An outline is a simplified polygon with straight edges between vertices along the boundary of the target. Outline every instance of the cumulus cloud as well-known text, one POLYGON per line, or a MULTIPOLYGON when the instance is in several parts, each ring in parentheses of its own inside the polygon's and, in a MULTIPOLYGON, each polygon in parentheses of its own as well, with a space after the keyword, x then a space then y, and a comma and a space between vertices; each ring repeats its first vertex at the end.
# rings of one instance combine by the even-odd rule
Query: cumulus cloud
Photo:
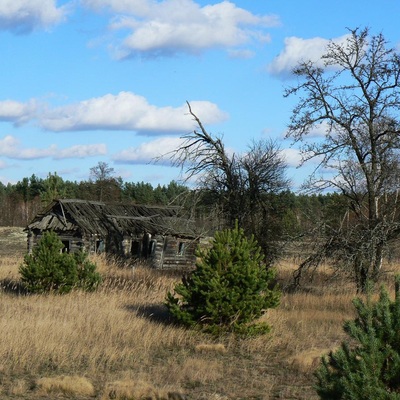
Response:
MULTIPOLYGON (((117 95, 109 94, 100 97, 92 98, 76 103, 54 108, 48 105, 32 100, 26 103, 10 100, 0 101, 0 121, 13 123, 18 125, 32 121, 36 121, 37 125, 46 130, 56 132, 86 130, 131 130, 143 135, 151 136, 162 135, 173 133, 178 134, 193 130, 196 125, 188 111, 188 107, 186 103, 176 107, 167 106, 159 107, 151 104, 143 97, 130 92, 121 92, 117 95)), ((204 124, 213 124, 221 122, 228 118, 228 114, 219 109, 217 105, 208 101, 194 101, 190 102, 191 108, 204 124)))
POLYGON ((114 155, 113 159, 116 163, 127 164, 147 164, 157 160, 159 164, 171 165, 170 155, 183 144, 184 139, 177 137, 162 137, 149 142, 143 143, 136 147, 132 147, 124 150, 114 155))
MULTIPOLYGON (((179 134, 193 129, 194 123, 192 119, 188 114, 188 108, 186 104, 176 107, 159 107, 149 104, 144 97, 128 92, 121 92, 116 95, 108 94, 101 97, 93 98, 74 104, 47 110, 39 117, 39 125, 46 130, 55 131, 94 130, 132 130, 145 135, 159 135, 173 132, 179 134)), ((218 123, 227 119, 227 114, 220 110, 216 104, 206 101, 191 101, 191 106, 196 115, 206 124, 218 123)))
POLYGON ((14 159, 25 160, 31 160, 45 158, 61 159, 78 158, 83 158, 93 156, 104 155, 107 151, 106 144, 77 145, 64 149, 60 149, 55 145, 51 145, 47 148, 43 149, 35 148, 26 148, 22 147, 20 141, 16 138, 10 135, 8 135, 1 139, 0 140, 0 156, 14 159))
POLYGON ((117 13, 126 13, 135 14, 139 16, 144 16, 150 13, 151 6, 151 2, 148 0, 80 0, 86 7, 99 11, 105 8, 117 13))
POLYGON ((45 29, 61 22, 65 17, 70 5, 65 5, 58 8, 55 0, 2 0, 0 3, 0 30, 4 30, 19 34, 25 34, 37 29, 45 29))
MULTIPOLYGON (((330 40, 318 37, 307 39, 296 37, 287 37, 284 42, 284 48, 280 54, 268 65, 267 69, 271 74, 284 77, 290 75, 293 69, 297 66, 299 62, 310 60, 318 65, 323 66, 323 60, 321 59, 322 55, 326 52, 327 46, 330 40)), ((341 37, 333 39, 333 42, 340 43, 344 43, 348 36, 347 34, 341 37)))
POLYGON ((19 102, 12 100, 5 100, 0 102, 0 121, 7 122, 12 122, 17 125, 21 124, 35 117, 36 112, 38 108, 38 104, 33 100, 26 103, 19 102))
POLYGON ((83 4, 92 9, 99 10, 104 8, 116 14, 110 23, 110 29, 116 32, 129 32, 122 40, 121 44, 116 47, 116 57, 123 59, 139 54, 151 56, 172 55, 179 53, 198 53, 211 48, 232 48, 253 42, 267 42, 271 39, 265 28, 279 25, 279 18, 274 15, 256 15, 228 1, 202 7, 192 0, 166 0, 159 2, 148 0, 137 1, 115 0, 82 0, 83 4))

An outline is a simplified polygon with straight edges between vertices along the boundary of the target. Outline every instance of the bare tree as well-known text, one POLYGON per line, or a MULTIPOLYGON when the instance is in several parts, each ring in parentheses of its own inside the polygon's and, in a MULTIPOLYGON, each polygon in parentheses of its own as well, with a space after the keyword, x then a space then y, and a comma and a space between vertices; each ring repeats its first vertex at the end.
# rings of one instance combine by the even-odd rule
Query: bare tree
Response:
MULTIPOLYGON (((268 214, 268 209, 266 195, 278 192, 288 188, 289 182, 286 178, 286 165, 277 144, 270 140, 253 141, 245 154, 230 154, 226 149, 221 137, 215 137, 206 130, 199 119, 193 112, 189 103, 187 103, 190 114, 196 122, 199 129, 185 135, 183 144, 173 153, 172 158, 175 165, 180 167, 185 171, 186 179, 196 179, 198 186, 214 194, 228 226, 233 227, 237 220, 241 226, 246 228, 247 232, 255 234, 261 245, 263 241, 257 236, 261 232, 260 228, 268 214)), ((262 233, 267 236, 265 227, 262 233)))
MULTIPOLYGON (((292 115, 287 136, 302 144, 303 160, 318 159, 318 165, 308 182, 306 187, 320 190, 333 188, 348 198, 349 211, 341 230, 320 249, 324 256, 330 255, 351 270, 359 291, 365 291, 369 280, 376 281, 379 276, 385 249, 389 241, 399 234, 398 214, 400 179, 399 169, 400 143, 399 137, 400 83, 400 55, 392 48, 388 48, 388 44, 382 34, 371 36, 368 28, 351 30, 345 42, 341 43, 331 41, 322 60, 324 64, 321 68, 313 61, 301 62, 293 71, 300 81, 297 85, 286 90, 285 95, 301 95, 292 115), (325 127, 325 136, 319 140, 306 140, 309 133, 318 126, 325 127), (322 174, 328 168, 332 174, 322 174)), ((303 267, 310 265, 306 261, 303 267)), ((317 256, 314 261, 322 258, 317 256)))
POLYGON ((90 168, 90 182, 95 186, 96 196, 99 201, 120 200, 122 180, 114 177, 114 168, 110 167, 106 162, 100 162, 95 166, 90 168))
POLYGON ((95 181, 104 181, 109 179, 113 177, 114 173, 114 168, 110 167, 106 162, 101 162, 101 161, 95 166, 90 168, 90 178, 95 181))

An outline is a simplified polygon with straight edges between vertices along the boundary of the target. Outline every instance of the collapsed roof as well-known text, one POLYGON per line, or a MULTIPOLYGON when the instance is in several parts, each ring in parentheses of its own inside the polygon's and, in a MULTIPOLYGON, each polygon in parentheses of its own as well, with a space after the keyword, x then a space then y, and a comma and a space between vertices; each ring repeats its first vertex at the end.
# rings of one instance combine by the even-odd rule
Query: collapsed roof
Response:
POLYGON ((33 231, 43 231, 52 230, 59 233, 72 233, 78 230, 85 234, 92 235, 106 236, 113 232, 124 235, 137 234, 145 232, 152 234, 171 235, 191 237, 196 237, 194 223, 187 218, 179 217, 180 207, 149 206, 133 204, 107 204, 103 202, 72 199, 58 199, 49 204, 46 208, 36 215, 26 229, 33 231))

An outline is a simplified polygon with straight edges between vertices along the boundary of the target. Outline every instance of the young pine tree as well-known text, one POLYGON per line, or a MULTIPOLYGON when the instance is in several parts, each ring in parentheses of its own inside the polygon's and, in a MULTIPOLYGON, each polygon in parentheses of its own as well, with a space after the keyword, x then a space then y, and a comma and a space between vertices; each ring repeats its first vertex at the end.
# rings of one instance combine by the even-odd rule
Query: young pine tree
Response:
POLYGON ((382 400, 400 400, 400 277, 396 277, 395 301, 391 301, 386 290, 383 286, 378 301, 374 304, 369 297, 365 303, 360 299, 354 300, 357 316, 355 320, 345 323, 344 329, 355 344, 350 346, 344 342, 336 352, 331 352, 327 358, 323 358, 321 366, 316 373, 317 381, 316 390, 321 399, 332 400, 340 399, 363 400, 367 399, 382 400))
POLYGON ((187 326, 199 325, 211 332, 233 331, 243 333, 262 333, 268 330, 268 326, 261 324, 250 324, 258 318, 269 308, 275 307, 279 304, 280 292, 272 284, 275 277, 275 270, 266 267, 261 250, 254 238, 247 239, 243 231, 237 227, 222 231, 215 234, 212 246, 209 250, 197 250, 197 256, 199 260, 196 265, 196 269, 175 286, 174 293, 168 292, 166 300, 166 305, 175 320, 187 326))
POLYGON ((101 281, 101 277, 96 271, 96 265, 88 261, 86 253, 80 252, 74 254, 62 253, 63 244, 54 232, 45 232, 39 242, 37 246, 33 248, 32 254, 27 254, 24 258, 24 263, 20 266, 19 271, 21 275, 21 280, 28 291, 34 293, 43 293, 47 292, 62 293, 70 292, 74 288, 81 288, 85 290, 93 290, 98 286, 101 281))

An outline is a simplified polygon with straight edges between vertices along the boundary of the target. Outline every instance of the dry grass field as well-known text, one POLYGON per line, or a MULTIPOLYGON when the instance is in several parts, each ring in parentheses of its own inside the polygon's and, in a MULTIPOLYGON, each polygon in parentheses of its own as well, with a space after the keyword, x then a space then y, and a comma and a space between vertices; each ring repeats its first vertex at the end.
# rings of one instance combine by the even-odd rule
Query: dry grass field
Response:
MULTIPOLYGON (((322 269, 316 280, 307 284, 307 290, 301 293, 283 295, 280 306, 265 316, 273 328, 270 335, 246 340, 229 336, 216 339, 197 332, 185 330, 171 324, 163 304, 166 292, 180 279, 178 275, 169 275, 139 267, 133 269, 108 262, 103 258, 94 259, 105 281, 96 293, 73 292, 67 295, 25 295, 20 287, 18 271, 25 249, 25 238, 19 229, 2 228, 0 236, 0 329, 2 337, 0 343, 0 399, 97 399, 101 400, 166 399, 220 400, 241 399, 318 399, 313 389, 313 372, 319 361, 321 355, 338 346, 345 337, 342 331, 342 322, 353 317, 351 301, 354 296, 354 287, 345 282, 325 279, 330 275, 329 268, 322 269)), ((288 280, 295 265, 292 260, 279 264, 279 280, 283 283, 288 280)))

